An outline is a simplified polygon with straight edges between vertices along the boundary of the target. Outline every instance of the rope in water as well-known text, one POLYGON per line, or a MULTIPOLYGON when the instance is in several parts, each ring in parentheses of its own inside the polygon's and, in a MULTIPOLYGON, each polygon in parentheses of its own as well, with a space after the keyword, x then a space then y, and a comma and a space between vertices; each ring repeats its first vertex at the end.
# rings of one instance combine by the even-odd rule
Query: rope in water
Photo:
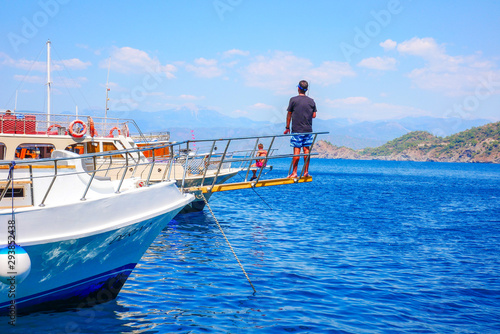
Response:
MULTIPOLYGON (((254 192, 262 201, 263 202, 266 204, 271 211, 273 210, 271 206, 264 200, 260 194, 258 194, 258 193, 253 186, 251 188, 254 192)), ((244 180, 243 176, 239 174, 236 174, 239 176, 244 180)))
POLYGON ((241 268, 243 272, 251 286, 254 292, 257 292, 252 283, 249 277, 246 272, 237 256, 232 247, 222 228, 217 219, 204 195, 205 194, 200 194, 213 217, 218 227, 223 235, 233 254, 241 268))

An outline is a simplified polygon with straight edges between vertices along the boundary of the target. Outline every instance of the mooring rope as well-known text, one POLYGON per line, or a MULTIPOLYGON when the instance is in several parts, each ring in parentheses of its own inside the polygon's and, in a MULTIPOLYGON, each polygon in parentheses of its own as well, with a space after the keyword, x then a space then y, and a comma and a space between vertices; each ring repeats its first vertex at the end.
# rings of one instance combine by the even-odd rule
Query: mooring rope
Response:
POLYGON ((218 227, 223 235, 233 254, 241 268, 243 272, 251 286, 254 291, 254 293, 257 292, 252 283, 249 277, 246 272, 237 256, 232 247, 222 228, 217 219, 203 193, 201 195, 205 203, 213 217, 218 227))
MULTIPOLYGON (((254 192, 262 201, 263 202, 264 202, 272 212, 273 209, 272 208, 257 191, 256 191, 254 186, 251 187, 251 188, 254 192)), ((238 173, 237 175, 241 177, 244 181, 244 177, 238 173)))

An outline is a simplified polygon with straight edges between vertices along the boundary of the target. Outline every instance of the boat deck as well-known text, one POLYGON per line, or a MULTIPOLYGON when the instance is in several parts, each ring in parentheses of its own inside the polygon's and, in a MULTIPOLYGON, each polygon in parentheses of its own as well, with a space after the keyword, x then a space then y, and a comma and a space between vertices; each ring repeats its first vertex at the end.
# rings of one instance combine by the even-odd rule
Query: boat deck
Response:
POLYGON ((264 187, 281 185, 285 185, 297 183, 312 182, 312 176, 304 176, 299 178, 281 178, 261 180, 257 182, 253 181, 241 182, 218 184, 211 186, 206 186, 190 187, 185 189, 186 191, 191 192, 197 192, 206 193, 228 191, 264 187))

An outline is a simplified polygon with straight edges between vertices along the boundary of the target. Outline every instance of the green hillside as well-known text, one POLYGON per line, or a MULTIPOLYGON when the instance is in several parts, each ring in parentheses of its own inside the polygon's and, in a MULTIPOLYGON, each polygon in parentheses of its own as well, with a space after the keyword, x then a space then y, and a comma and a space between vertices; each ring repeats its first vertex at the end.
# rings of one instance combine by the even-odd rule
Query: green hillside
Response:
MULTIPOLYGON (((500 122, 496 122, 464 131, 444 138, 435 136, 426 131, 414 131, 390 141, 383 145, 375 148, 368 148, 356 151, 346 152, 344 147, 341 156, 346 158, 359 159, 400 160, 425 161, 462 162, 485 162, 500 163, 500 122)), ((320 146, 326 152, 322 156, 329 157, 335 157, 340 155, 336 151, 340 149, 333 146, 320 146)))
POLYGON ((407 150, 412 149, 427 149, 436 147, 440 141, 440 139, 427 132, 423 131, 414 131, 388 142, 381 146, 374 148, 368 148, 357 151, 361 154, 375 157, 378 156, 384 156, 401 153, 407 150))

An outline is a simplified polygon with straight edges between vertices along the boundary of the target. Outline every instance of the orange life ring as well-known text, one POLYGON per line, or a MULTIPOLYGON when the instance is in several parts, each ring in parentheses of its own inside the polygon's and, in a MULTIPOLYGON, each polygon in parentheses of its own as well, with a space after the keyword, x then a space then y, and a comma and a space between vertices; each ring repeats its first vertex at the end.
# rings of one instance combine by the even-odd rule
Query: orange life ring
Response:
POLYGON ((55 127, 60 128, 62 127, 58 124, 53 124, 49 126, 46 133, 49 134, 49 132, 55 127))
POLYGON ((95 127, 93 119, 89 116, 88 115, 88 120, 90 136, 93 137, 97 136, 97 130, 96 132, 95 127))
POLYGON ((117 130, 118 131, 118 135, 121 135, 121 132, 119 128, 118 127, 114 127, 110 130, 109 135, 111 137, 113 137, 113 131, 117 130))
POLYGON ((83 121, 79 120, 75 120, 70 123, 68 131, 72 137, 79 138, 83 137, 86 133, 87 131, 87 127, 85 123, 83 121), (78 131, 78 132, 73 129, 76 124, 80 124, 81 126, 81 127, 78 131))

